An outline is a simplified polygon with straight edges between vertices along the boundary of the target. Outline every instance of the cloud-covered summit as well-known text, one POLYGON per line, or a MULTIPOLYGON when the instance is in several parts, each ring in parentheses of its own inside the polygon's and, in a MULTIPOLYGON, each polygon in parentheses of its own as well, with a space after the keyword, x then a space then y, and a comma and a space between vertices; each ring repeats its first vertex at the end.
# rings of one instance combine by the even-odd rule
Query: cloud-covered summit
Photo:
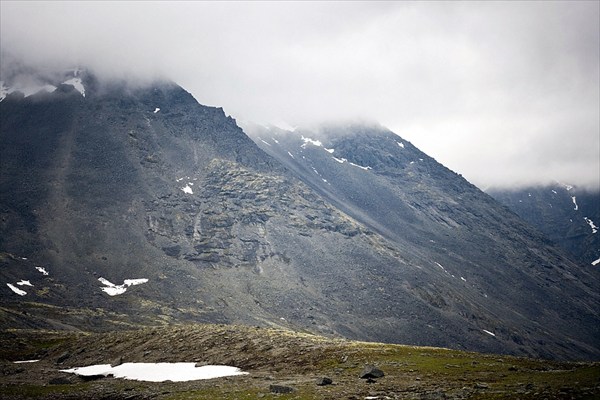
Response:
POLYGON ((265 123, 282 120, 293 126, 359 118, 374 119, 406 138, 437 159, 479 186, 510 186, 558 180, 589 187, 600 187, 599 2, 422 3, 404 2, 180 2, 1 2, 0 25, 3 76, 18 59, 37 68, 57 69, 86 65, 101 77, 135 78, 142 82, 165 76, 181 84, 203 104, 223 106, 233 117, 265 123))

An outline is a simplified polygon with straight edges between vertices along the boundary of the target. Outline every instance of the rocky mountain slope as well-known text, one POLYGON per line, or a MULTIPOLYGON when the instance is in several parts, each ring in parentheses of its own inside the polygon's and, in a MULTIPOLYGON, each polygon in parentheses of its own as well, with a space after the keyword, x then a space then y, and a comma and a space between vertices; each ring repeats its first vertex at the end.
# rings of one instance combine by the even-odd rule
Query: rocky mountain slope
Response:
POLYGON ((529 187, 516 190, 492 189, 486 190, 490 195, 508 207, 526 221, 537 228, 548 237, 575 256, 581 263, 596 265, 600 264, 600 206, 600 192, 581 189, 570 185, 557 183, 547 186, 529 187))
POLYGON ((267 155, 221 109, 199 105, 187 91, 167 81, 140 88, 121 82, 100 82, 89 73, 75 73, 52 83, 52 88, 27 95, 11 90, 1 102, 0 239, 1 327, 100 330, 178 322, 205 322, 287 327, 349 338, 568 359, 600 358, 597 274, 580 267, 492 199, 391 133, 365 128, 350 135, 326 132, 322 146, 300 137, 298 144, 267 155))

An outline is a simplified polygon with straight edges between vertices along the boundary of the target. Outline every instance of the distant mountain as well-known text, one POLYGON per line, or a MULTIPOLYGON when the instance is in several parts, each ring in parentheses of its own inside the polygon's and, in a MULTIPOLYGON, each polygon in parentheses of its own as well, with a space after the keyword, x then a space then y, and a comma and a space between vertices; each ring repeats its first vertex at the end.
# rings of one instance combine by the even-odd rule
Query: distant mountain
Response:
POLYGON ((547 240, 490 197, 387 130, 371 126, 332 127, 318 132, 270 132, 253 142, 222 109, 203 106, 181 87, 166 81, 139 88, 125 82, 101 82, 88 72, 71 71, 48 84, 56 89, 23 93, 5 82, 6 96, 0 103, 0 231, 1 327, 110 330, 121 327, 193 321, 286 327, 365 340, 427 345, 555 358, 600 359, 600 331, 598 273, 574 263, 547 240))
POLYGON ((600 266, 600 211, 600 192, 589 191, 568 185, 556 183, 551 185, 522 188, 517 190, 497 189, 488 189, 487 193, 507 206, 522 218, 534 226, 555 242, 575 256, 582 263, 600 266))

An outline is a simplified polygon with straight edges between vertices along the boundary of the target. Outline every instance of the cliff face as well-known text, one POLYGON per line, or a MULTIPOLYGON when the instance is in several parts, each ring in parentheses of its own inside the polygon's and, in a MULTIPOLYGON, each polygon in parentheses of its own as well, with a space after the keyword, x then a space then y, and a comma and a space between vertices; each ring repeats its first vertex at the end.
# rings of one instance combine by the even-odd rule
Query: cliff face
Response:
POLYGON ((587 265, 600 265, 600 233, 598 233, 600 224, 600 192, 578 188, 568 185, 556 183, 549 185, 523 188, 514 190, 500 189, 489 189, 488 193, 521 217, 576 258, 580 262, 587 265))
POLYGON ((260 149, 221 109, 199 105, 188 92, 168 81, 137 89, 121 83, 100 83, 86 73, 80 77, 84 93, 74 84, 58 83, 55 90, 26 96, 13 92, 1 101, 0 244, 1 279, 24 294, 2 285, 3 327, 51 327, 104 330, 122 326, 193 321, 281 326, 360 339, 562 358, 597 358, 600 354, 598 343, 597 278, 575 264, 491 198, 393 134, 369 128, 325 132, 320 146, 299 137, 284 135, 260 149))

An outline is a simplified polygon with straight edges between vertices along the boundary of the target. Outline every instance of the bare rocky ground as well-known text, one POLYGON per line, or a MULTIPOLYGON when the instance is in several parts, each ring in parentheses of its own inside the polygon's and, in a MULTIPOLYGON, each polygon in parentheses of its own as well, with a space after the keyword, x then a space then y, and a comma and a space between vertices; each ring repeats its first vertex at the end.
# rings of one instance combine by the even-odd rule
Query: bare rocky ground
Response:
POLYGON ((600 363, 557 362, 432 348, 360 342, 328 338, 290 331, 240 326, 214 325, 184 325, 94 334, 50 331, 3 331, 0 336, 0 398, 5 399, 43 398, 48 399, 272 399, 499 399, 508 398, 531 399, 595 399, 600 397, 600 363), (59 371, 65 368, 119 362, 195 362, 199 364, 220 364, 241 367, 249 375, 177 383, 171 382, 155 383, 124 380, 110 377, 90 380, 59 371), (366 365, 374 365, 384 372, 385 376, 370 381, 358 377, 366 365), (15 360, 40 359, 35 363, 14 364, 15 360), (273 393, 287 390, 291 393, 273 393))

